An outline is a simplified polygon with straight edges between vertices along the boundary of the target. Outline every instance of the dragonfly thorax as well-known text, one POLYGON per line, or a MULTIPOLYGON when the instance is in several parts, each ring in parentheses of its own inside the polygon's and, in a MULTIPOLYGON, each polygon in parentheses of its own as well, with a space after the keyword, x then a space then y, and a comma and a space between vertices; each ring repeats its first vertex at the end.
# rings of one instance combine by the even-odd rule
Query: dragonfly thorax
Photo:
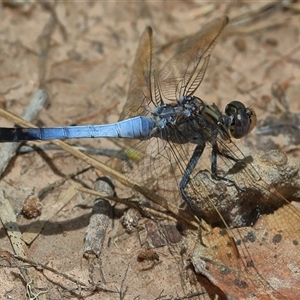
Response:
POLYGON ((199 98, 194 96, 184 96, 179 99, 178 104, 181 106, 186 117, 190 117, 193 113, 195 113, 199 112, 199 108, 203 105, 203 101, 199 98))
POLYGON ((157 106, 152 113, 152 115, 158 128, 162 129, 169 125, 175 124, 177 116, 182 114, 183 113, 183 109, 181 106, 169 104, 164 104, 157 106))
POLYGON ((155 123, 155 129, 152 135, 176 143, 189 143, 202 144, 207 142, 214 143, 219 135, 223 141, 230 141, 231 137, 238 139, 243 137, 251 132, 256 123, 256 116, 254 110, 250 108, 246 108, 244 104, 238 101, 233 101, 228 104, 225 109, 225 114, 222 114, 218 107, 214 104, 207 104, 199 98, 194 96, 183 96, 174 104, 162 104, 157 106, 152 113, 152 117, 155 123))
POLYGON ((218 123, 223 122, 222 115, 218 109, 214 110, 211 106, 204 103, 200 98, 193 96, 184 96, 178 100, 178 102, 174 104, 163 104, 156 107, 152 114, 154 120, 156 125, 152 135, 168 141, 181 144, 190 142, 197 144, 202 144, 214 140, 219 133, 219 128, 218 123))
POLYGON ((195 113, 198 113, 201 105, 203 105, 203 101, 199 98, 192 96, 182 96, 177 103, 173 104, 162 104, 156 107, 152 113, 154 119, 158 127, 162 129, 169 125, 175 125, 177 120, 182 117, 184 118, 188 118, 192 117, 195 113))

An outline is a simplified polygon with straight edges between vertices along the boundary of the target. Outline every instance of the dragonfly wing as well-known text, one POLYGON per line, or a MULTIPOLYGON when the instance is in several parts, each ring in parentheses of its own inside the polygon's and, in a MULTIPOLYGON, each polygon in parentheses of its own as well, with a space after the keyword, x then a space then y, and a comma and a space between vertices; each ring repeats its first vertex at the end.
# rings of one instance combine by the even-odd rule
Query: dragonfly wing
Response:
POLYGON ((136 54, 131 76, 130 83, 127 100, 120 115, 119 120, 123 120, 129 118, 137 116, 148 115, 149 111, 149 106, 151 102, 154 86, 154 80, 152 64, 152 29, 149 27, 147 27, 141 36, 138 48, 136 54))
POLYGON ((202 82, 209 60, 210 54, 222 30, 228 22, 229 20, 227 16, 223 16, 212 21, 207 24, 197 33, 184 40, 173 57, 163 66, 158 75, 158 80, 162 96, 163 96, 164 100, 171 101, 177 100, 184 95, 185 96, 192 95, 202 82), (175 90, 176 95, 173 94, 175 90))

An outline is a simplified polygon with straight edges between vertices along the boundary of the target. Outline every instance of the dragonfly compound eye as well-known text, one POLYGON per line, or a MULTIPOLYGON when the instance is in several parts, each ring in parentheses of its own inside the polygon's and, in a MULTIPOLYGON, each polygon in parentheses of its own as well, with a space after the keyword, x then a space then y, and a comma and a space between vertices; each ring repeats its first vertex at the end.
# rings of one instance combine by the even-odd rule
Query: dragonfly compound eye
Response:
POLYGON ((256 124, 256 115, 253 109, 251 108, 246 108, 244 104, 238 101, 232 101, 226 106, 225 111, 226 116, 231 120, 229 127, 231 136, 237 139, 241 138, 250 133, 256 124))

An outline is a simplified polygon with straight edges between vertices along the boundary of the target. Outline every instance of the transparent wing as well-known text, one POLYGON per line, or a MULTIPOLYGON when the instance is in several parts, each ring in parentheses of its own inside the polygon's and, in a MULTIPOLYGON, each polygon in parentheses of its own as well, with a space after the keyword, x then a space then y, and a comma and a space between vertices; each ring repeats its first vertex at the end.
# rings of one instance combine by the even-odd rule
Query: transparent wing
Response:
POLYGON ((210 54, 222 30, 229 20, 227 16, 223 16, 212 21, 205 25, 199 32, 184 40, 174 56, 165 64, 158 74, 158 81, 163 98, 167 101, 174 101, 180 99, 181 96, 186 95, 184 96, 192 95, 202 82, 209 60, 210 54))
POLYGON ((148 26, 143 33, 140 39, 139 45, 137 50, 134 62, 132 71, 127 99, 119 118, 119 121, 132 117, 146 115, 149 113, 149 106, 154 96, 155 92, 155 88, 152 64, 152 29, 148 26))

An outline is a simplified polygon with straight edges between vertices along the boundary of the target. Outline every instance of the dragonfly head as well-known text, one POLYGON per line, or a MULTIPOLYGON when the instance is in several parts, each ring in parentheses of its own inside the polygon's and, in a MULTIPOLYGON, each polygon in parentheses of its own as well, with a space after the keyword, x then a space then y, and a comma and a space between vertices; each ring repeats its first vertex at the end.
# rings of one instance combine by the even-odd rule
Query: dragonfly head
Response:
POLYGON ((248 108, 242 103, 238 101, 232 101, 226 106, 225 111, 225 118, 224 116, 226 126, 229 130, 232 137, 239 139, 245 136, 250 133, 256 124, 257 119, 255 113, 253 109, 248 107, 248 108))

